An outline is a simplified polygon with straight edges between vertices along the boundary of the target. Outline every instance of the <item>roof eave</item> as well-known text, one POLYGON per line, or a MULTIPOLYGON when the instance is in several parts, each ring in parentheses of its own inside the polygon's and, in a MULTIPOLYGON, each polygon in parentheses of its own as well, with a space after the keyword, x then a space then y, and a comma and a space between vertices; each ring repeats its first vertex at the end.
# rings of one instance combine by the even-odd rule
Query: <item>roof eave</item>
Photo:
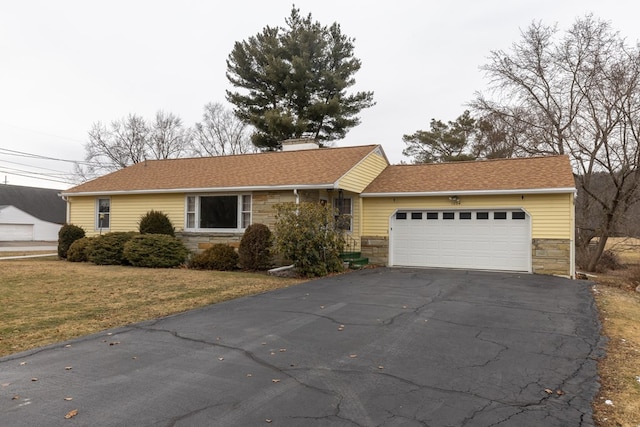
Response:
POLYGON ((61 195, 66 197, 83 196, 102 196, 144 194, 159 194, 192 193, 218 193, 268 191, 318 190, 329 189, 335 189, 334 183, 327 183, 325 184, 303 184, 295 185, 291 184, 281 185, 251 186, 221 187, 186 188, 166 189, 152 189, 130 190, 95 191, 75 192, 62 192, 61 195))
POLYGON ((525 194, 560 194, 573 193, 574 195, 578 192, 575 187, 564 187, 560 188, 544 188, 522 189, 494 190, 466 190, 458 191, 454 190, 427 192, 364 192, 359 195, 362 197, 420 197, 443 196, 450 196, 455 195, 459 196, 472 195, 502 195, 525 194))

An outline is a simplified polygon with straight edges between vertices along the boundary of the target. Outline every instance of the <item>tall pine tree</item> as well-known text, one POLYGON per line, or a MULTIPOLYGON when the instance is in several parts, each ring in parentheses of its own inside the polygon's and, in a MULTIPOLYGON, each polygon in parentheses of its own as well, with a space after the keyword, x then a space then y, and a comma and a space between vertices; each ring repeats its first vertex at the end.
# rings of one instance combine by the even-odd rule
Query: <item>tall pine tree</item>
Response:
POLYGON ((335 23, 328 27, 312 20, 311 14, 301 17, 299 9, 293 7, 284 27, 265 27, 262 32, 236 43, 227 60, 227 78, 238 91, 227 91, 227 98, 235 107, 235 112, 239 118, 256 128, 251 141, 260 149, 275 150, 281 148, 281 141, 291 138, 310 137, 320 142, 344 138, 349 129, 359 124, 358 112, 374 105, 373 92, 348 93, 347 89, 355 84, 354 74, 361 68, 361 61, 354 57, 354 40, 342 34, 339 24, 335 23))

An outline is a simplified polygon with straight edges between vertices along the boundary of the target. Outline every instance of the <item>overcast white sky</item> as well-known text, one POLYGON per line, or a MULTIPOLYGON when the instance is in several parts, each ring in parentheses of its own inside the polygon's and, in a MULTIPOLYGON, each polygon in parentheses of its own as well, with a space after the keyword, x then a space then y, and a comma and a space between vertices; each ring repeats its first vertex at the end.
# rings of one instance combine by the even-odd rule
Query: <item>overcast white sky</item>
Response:
MULTIPOLYGON (((95 121, 111 122, 133 112, 149 119, 160 109, 178 114, 189 127, 201 119, 203 107, 207 102, 225 102, 225 90, 231 88, 225 76, 226 59, 235 42, 259 33, 265 25, 282 26, 292 7, 292 0, 234 0, 225 3, 211 0, 113 0, 106 2, 81 0, 1 1, 0 13, 0 148, 67 160, 83 160, 87 131, 95 121)), ((632 44, 640 39, 640 3, 636 0, 526 0, 392 1, 296 0, 295 5, 326 26, 338 21, 344 34, 355 38, 355 55, 363 61, 353 90, 373 90, 377 105, 361 113, 361 124, 349 132, 336 146, 381 144, 393 164, 404 160, 402 135, 429 128, 430 119, 453 120, 463 112, 475 91, 484 91, 487 83, 478 67, 486 63, 490 50, 507 49, 534 19, 566 29, 579 17, 589 13, 608 21, 632 44)), ((71 184, 25 178, 17 170, 56 174, 72 170, 71 163, 8 155, 0 149, 0 183, 67 189, 71 184)))

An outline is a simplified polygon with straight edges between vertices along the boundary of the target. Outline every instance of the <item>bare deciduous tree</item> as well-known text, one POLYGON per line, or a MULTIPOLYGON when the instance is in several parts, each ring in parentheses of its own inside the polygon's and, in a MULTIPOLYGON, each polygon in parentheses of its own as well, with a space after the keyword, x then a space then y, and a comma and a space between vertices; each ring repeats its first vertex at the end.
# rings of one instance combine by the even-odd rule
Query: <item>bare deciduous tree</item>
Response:
POLYGON ((84 167, 77 164, 75 174, 85 179, 94 177, 102 173, 114 171, 148 159, 163 159, 179 157, 187 151, 190 139, 190 130, 183 127, 181 119, 173 114, 160 111, 156 114, 155 122, 148 124, 144 118, 135 114, 130 114, 122 119, 111 122, 109 128, 101 122, 94 123, 88 133, 88 141, 85 145, 85 161, 88 166, 84 167))
POLYGON ((240 120, 229 110, 219 103, 208 103, 204 108, 203 121, 195 124, 194 135, 191 146, 192 154, 196 156, 217 156, 250 153, 254 151, 255 147, 251 142, 249 132, 249 126, 240 120))
POLYGON ((187 151, 192 138, 192 134, 190 129, 184 127, 180 118, 172 113, 166 113, 162 111, 156 113, 155 120, 151 127, 148 149, 153 158, 158 159, 165 159, 182 157, 187 151))
POLYGON ((584 200, 578 202, 577 225, 581 230, 579 244, 588 245, 594 236, 599 239, 584 268, 593 271, 604 250, 608 237, 615 233, 618 220, 636 202, 640 180, 640 152, 637 147, 640 140, 640 54, 637 46, 628 46, 618 33, 613 31, 608 23, 589 16, 579 19, 561 38, 556 28, 534 23, 522 33, 522 39, 513 45, 511 52, 494 51, 488 64, 482 67, 490 79, 493 99, 479 93, 472 106, 482 114, 490 114, 501 121, 504 126, 521 132, 514 142, 517 150, 531 155, 566 154, 571 157, 576 175, 576 183, 584 200), (610 182, 609 190, 603 192, 601 185, 591 182, 594 174, 606 174, 610 182), (594 207, 599 214, 597 224, 593 224, 594 207))

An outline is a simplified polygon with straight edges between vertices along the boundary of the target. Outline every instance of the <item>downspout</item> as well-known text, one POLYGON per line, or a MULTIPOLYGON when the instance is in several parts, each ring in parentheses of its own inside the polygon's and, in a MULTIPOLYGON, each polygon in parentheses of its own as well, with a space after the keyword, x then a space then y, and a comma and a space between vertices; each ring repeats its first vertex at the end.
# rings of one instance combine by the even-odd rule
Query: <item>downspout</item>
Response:
POLYGON ((297 189, 294 189, 293 192, 295 196, 295 204, 298 205, 300 201, 299 196, 297 189))
POLYGON ((66 202, 66 223, 69 224, 70 222, 70 208, 68 198, 60 193, 58 193, 58 196, 66 202))

